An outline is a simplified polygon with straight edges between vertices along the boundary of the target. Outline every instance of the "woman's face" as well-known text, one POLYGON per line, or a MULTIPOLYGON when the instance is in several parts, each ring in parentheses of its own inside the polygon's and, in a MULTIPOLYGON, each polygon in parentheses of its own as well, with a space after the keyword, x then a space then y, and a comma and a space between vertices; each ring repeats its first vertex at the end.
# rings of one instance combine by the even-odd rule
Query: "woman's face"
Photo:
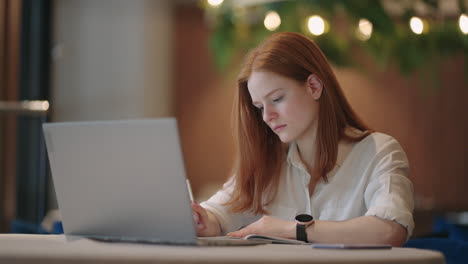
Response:
POLYGON ((294 141, 300 140, 310 132, 310 130, 316 126, 318 115, 318 102, 315 101, 312 89, 307 81, 302 84, 292 79, 270 72, 253 72, 250 77, 247 84, 250 95, 254 106, 260 110, 263 117, 263 121, 276 133, 282 142, 287 143, 294 141))

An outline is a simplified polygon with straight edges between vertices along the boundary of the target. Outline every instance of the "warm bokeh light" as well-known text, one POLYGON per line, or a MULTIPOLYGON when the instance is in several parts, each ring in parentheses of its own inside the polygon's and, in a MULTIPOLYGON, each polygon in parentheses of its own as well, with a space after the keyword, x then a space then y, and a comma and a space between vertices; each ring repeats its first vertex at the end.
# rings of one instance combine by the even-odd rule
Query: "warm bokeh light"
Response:
POLYGON ((215 7, 218 6, 222 4, 224 0, 207 0, 208 4, 215 7))
POLYGON ((22 101, 21 104, 22 109, 26 109, 30 111, 48 111, 49 107, 49 102, 44 100, 45 101, 39 100, 25 100, 27 101, 22 101))
POLYGON ((42 109, 47 110, 49 109, 49 102, 48 101, 44 101, 42 104, 42 109))
POLYGON ((424 30, 424 24, 422 20, 418 17, 412 17, 409 22, 411 30, 416 34, 421 34, 424 30))
POLYGON ((281 19, 278 13, 274 11, 271 11, 267 13, 264 20, 264 25, 269 31, 273 31, 277 29, 280 25, 281 23, 281 19))
POLYGON ((459 21, 459 25, 460 29, 463 33, 464 34, 468 34, 468 16, 465 14, 461 14, 463 15, 460 15, 459 21))
POLYGON ((371 22, 369 20, 365 19, 360 19, 356 33, 357 37, 361 40, 364 41, 369 40, 372 34, 373 26, 371 22))
POLYGON ((316 36, 323 34, 325 31, 325 21, 320 16, 316 15, 309 17, 308 22, 308 28, 310 32, 314 35, 318 35, 316 36))

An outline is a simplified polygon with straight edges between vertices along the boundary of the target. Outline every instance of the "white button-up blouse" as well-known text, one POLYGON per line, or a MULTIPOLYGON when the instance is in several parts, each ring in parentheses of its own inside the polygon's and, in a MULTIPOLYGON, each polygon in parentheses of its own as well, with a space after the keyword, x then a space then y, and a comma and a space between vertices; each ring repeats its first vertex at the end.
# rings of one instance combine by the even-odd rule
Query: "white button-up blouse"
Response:
MULTIPOLYGON (((407 158, 399 143, 391 136, 380 133, 372 133, 359 142, 350 145, 345 157, 340 159, 339 151, 337 165, 328 175, 328 183, 321 181, 317 183, 313 194, 309 195, 309 186, 310 176, 300 158, 296 143, 291 143, 288 151, 287 158, 282 169, 280 183, 275 200, 266 207, 269 215, 286 220, 293 220, 297 214, 305 213, 310 214, 317 220, 328 220, 335 221, 346 220, 361 216, 374 216, 398 222, 407 229, 409 239, 414 227, 414 223, 412 214, 414 207, 412 182, 408 179, 409 166, 407 158)), ((229 199, 232 192, 234 178, 230 179, 219 191, 201 205, 215 215, 220 223, 222 234, 237 230, 259 219, 262 215, 254 215, 250 213, 232 213, 223 203, 229 199)))

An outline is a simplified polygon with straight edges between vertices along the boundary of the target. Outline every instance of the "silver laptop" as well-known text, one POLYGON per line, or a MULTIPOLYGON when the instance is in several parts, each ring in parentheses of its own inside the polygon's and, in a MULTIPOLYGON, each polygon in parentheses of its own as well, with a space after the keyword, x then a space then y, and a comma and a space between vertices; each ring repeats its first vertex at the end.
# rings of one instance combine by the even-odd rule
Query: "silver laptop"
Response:
POLYGON ((193 220, 176 120, 172 118, 160 119, 78 122, 48 123, 43 125, 49 160, 59 208, 62 218, 64 231, 67 236, 81 236, 105 240, 197 245, 257 244, 260 242, 252 241, 225 239, 197 239, 193 220))

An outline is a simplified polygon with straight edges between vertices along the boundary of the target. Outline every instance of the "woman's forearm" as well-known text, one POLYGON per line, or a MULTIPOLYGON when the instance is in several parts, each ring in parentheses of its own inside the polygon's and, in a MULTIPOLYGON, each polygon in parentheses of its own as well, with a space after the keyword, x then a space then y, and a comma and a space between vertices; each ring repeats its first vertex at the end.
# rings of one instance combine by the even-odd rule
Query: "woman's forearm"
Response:
POLYGON ((309 241, 316 243, 362 243, 385 244, 390 244, 394 246, 402 246, 406 241, 407 232, 405 228, 397 222, 383 219, 372 216, 364 216, 344 221, 323 221, 317 220, 312 225, 307 228, 307 234, 309 241))

